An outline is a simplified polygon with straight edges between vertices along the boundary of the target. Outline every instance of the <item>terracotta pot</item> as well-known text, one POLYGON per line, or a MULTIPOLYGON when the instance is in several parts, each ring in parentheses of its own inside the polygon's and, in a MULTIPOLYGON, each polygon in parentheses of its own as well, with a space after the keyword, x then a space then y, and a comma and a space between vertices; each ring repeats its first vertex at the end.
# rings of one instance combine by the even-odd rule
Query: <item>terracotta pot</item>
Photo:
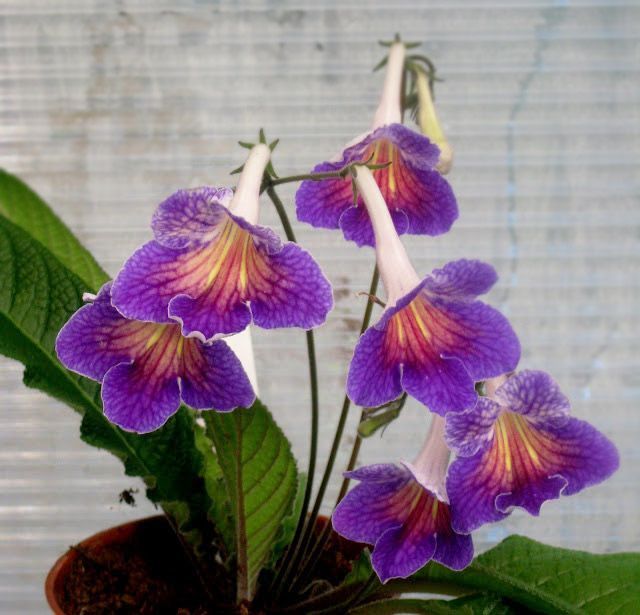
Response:
MULTIPOLYGON (((157 540, 162 540, 164 535, 170 538, 171 532, 167 530, 168 526, 166 518, 162 515, 157 515, 126 523, 100 532, 84 540, 78 544, 78 550, 70 549, 57 560, 47 576, 45 583, 45 593, 47 601, 52 611, 57 615, 66 615, 62 605, 66 587, 73 564, 82 556, 80 551, 88 551, 105 546, 125 544, 132 540, 135 534, 139 533, 157 540)), ((338 558, 346 561, 355 559, 362 549, 362 545, 351 543, 335 535, 338 558)), ((324 516, 319 516, 317 522, 317 531, 321 530, 324 525, 330 520, 324 516)), ((345 573, 337 571, 341 577, 345 573)))
MULTIPOLYGON (((45 581, 45 596, 50 607, 55 615, 66 615, 60 603, 60 598, 63 594, 66 582, 72 565, 81 555, 76 551, 70 549, 59 558, 51 569, 45 581)), ((107 529, 88 538, 79 543, 79 548, 90 549, 105 545, 126 543, 142 526, 148 526, 154 524, 162 524, 167 523, 162 515, 158 515, 137 520, 107 529)))

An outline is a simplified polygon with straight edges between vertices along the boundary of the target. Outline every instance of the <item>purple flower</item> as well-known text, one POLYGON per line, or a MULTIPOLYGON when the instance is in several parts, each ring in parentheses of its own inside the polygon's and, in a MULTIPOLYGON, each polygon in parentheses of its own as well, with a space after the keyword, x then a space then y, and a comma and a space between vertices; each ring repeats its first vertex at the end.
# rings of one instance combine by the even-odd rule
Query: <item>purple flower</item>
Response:
POLYGON ((102 383, 102 397, 105 416, 112 422, 126 430, 141 433, 153 431, 163 425, 179 408, 181 399, 192 408, 230 411, 237 407, 248 407, 254 402, 255 395, 239 360, 223 340, 204 344, 196 339, 182 337, 178 324, 160 324, 126 319, 111 304, 111 283, 107 283, 89 303, 78 310, 59 332, 56 342, 56 349, 59 359, 67 368, 102 383))
POLYGON ((295 243, 282 243, 276 234, 268 228, 257 225, 259 192, 262 174, 270 153, 268 147, 259 144, 251 151, 234 196, 229 189, 208 187, 179 191, 160 204, 152 222, 155 239, 141 247, 126 263, 113 284, 113 304, 127 318, 163 323, 180 322, 184 336, 195 336, 204 341, 241 331, 252 322, 262 328, 298 327, 309 329, 323 323, 333 304, 331 286, 312 257, 295 243))
POLYGON ((379 406, 397 398, 404 390, 438 414, 472 408, 478 400, 473 383, 514 369, 519 359, 520 347, 516 336, 506 318, 495 309, 477 300, 477 296, 487 292, 496 281, 496 274, 492 266, 473 260, 460 260, 449 263, 420 282, 394 229, 380 193, 367 168, 358 168, 356 181, 373 219, 376 236, 377 261, 388 298, 387 307, 380 321, 365 332, 356 346, 347 381, 347 392, 354 403, 367 407, 379 406))
MULTIPOLYGON (((390 163, 387 167, 373 171, 374 177, 384 197, 398 234, 438 235, 448 231, 458 216, 456 199, 448 183, 435 169, 439 162, 441 150, 427 138, 401 125, 400 91, 404 69, 404 46, 398 43, 392 46, 382 99, 375 116, 372 130, 345 149, 335 160, 317 165, 312 172, 319 173, 339 170, 348 164, 359 161, 380 164, 390 163)), ((354 206, 351 181, 349 177, 319 181, 303 181, 296 195, 297 218, 315 227, 341 229, 346 239, 355 241, 359 246, 366 245, 373 246, 375 241, 371 220, 361 197, 354 206)))
POLYGON ((414 464, 379 464, 361 468, 345 475, 361 482, 347 494, 334 511, 332 521, 335 531, 348 539, 373 545, 372 566, 383 583, 393 578, 406 578, 424 566, 428 561, 433 560, 455 570, 464 569, 471 561, 474 553, 471 536, 456 533, 451 526, 450 508, 442 486, 450 453, 442 437, 445 420, 435 416, 424 447, 414 464))
POLYGON ((504 519, 516 505, 537 516, 544 501, 576 493, 609 477, 619 466, 618 453, 612 443, 588 423, 569 416, 569 402, 549 375, 540 371, 524 371, 507 379, 501 378, 488 383, 488 397, 481 398, 475 409, 466 413, 447 416, 446 438, 450 445, 459 455, 449 469, 447 488, 451 501, 453 526, 457 531, 470 532, 485 523, 504 519))

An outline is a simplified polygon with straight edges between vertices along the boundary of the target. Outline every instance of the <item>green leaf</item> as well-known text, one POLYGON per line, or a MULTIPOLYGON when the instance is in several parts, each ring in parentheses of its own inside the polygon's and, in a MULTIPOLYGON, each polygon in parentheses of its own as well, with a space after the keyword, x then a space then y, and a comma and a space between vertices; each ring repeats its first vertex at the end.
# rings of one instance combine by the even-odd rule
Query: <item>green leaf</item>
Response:
POLYGON ((86 283, 86 290, 96 291, 109 277, 92 256, 44 201, 20 179, 0 169, 0 214, 17 226, 24 230, 57 257, 66 268, 86 283))
POLYGON ((292 540, 294 535, 298 520, 300 516, 304 499, 304 494, 307 483, 307 475, 304 471, 298 474, 296 491, 292 507, 290 513, 281 521, 281 529, 273 546, 268 568, 273 569, 292 540))
POLYGON ((222 413, 208 412, 204 414, 209 434, 213 440, 224 476, 228 497, 231 503, 235 527, 235 551, 237 563, 237 601, 250 600, 255 592, 258 575, 268 560, 283 520, 291 509, 296 492, 297 472, 295 461, 288 441, 264 405, 258 399, 251 408, 237 410, 232 413, 222 413))
POLYGON ((201 469, 201 475, 204 480, 205 488, 211 503, 208 513, 209 517, 213 522, 219 536, 222 540, 228 554, 234 551, 234 531, 231 505, 227 497, 223 473, 214 450, 214 444, 207 434, 206 429, 197 423, 194 423, 196 447, 202 456, 203 462, 201 469))
POLYGON ((0 215, 0 353, 25 364, 25 385, 45 391, 84 414, 80 433, 86 442, 114 453, 123 461, 127 474, 142 477, 147 485, 150 499, 179 514, 176 522, 187 531, 206 522, 206 511, 211 507, 200 475, 202 457, 194 445, 193 420, 184 408, 161 429, 151 434, 138 435, 122 431, 103 416, 98 384, 66 370, 57 359, 54 346, 57 333, 73 312, 82 305, 82 294, 88 285, 63 265, 53 254, 19 227, 0 215))
POLYGON ((640 553, 594 554, 549 546, 521 536, 511 536, 489 551, 477 557, 467 569, 457 573, 436 564, 430 564, 414 575, 406 582, 393 582, 388 584, 389 589, 404 591, 419 591, 421 585, 425 592, 434 584, 452 584, 474 590, 489 591, 511 600, 536 612, 555 614, 593 613, 598 615, 621 614, 635 614, 640 603, 640 553))
POLYGON ((370 554, 368 549, 364 549, 361 553, 357 560, 353 563, 353 567, 349 573, 345 578, 341 585, 349 585, 367 582, 371 576, 373 569, 371 563, 370 554))
POLYGON ((410 614, 420 614, 427 613, 431 615, 524 615, 525 611, 521 609, 517 610, 498 597, 489 595, 478 594, 450 600, 428 600, 405 598, 395 598, 368 603, 348 611, 352 614, 373 615, 410 614))

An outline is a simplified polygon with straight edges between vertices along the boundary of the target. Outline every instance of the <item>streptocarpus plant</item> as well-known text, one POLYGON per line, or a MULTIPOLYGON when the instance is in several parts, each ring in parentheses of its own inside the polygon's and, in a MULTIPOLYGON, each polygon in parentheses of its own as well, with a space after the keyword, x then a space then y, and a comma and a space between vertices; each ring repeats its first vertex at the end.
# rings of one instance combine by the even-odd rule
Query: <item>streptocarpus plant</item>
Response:
POLYGON ((122 458, 127 474, 143 478, 149 498, 160 505, 190 556, 210 611, 309 613, 482 612, 623 613, 639 603, 640 560, 636 554, 594 555, 554 548, 514 536, 474 560, 472 531, 505 518, 518 506, 537 517, 543 503, 605 480, 618 468, 618 451, 596 428, 570 415, 569 402, 548 373, 518 369, 520 344, 506 317, 478 297, 488 292, 498 279, 492 266, 465 256, 419 277, 399 237, 405 233, 430 236, 446 233, 459 215, 456 198, 444 175, 452 165, 452 151, 437 120, 431 89, 436 73, 429 59, 406 52, 415 45, 390 42, 383 95, 370 131, 352 141, 334 160, 317 165, 311 173, 278 178, 270 159, 277 142, 251 144, 236 187, 202 187, 177 191, 158 206, 151 220, 152 239, 135 252, 112 281, 42 201, 14 176, 0 176, 1 352, 26 364, 25 381, 83 412, 81 438, 122 458), (361 330, 348 370, 344 402, 324 472, 316 478, 319 385, 313 330, 325 321, 333 306, 331 286, 313 257, 296 244, 286 207, 275 192, 279 184, 302 181, 295 198, 298 219, 317 227, 334 228, 376 258, 361 330), (306 473, 299 473, 287 439, 257 395, 248 326, 267 328, 293 327, 305 330, 311 388, 310 455, 306 473), (362 439, 398 417, 408 395, 424 406, 426 438, 413 460, 356 467, 362 439), (362 407, 360 424, 330 524, 317 521, 351 405, 362 407), (281 218, 286 241, 259 223, 260 194, 266 192, 281 218), (403 599, 403 592, 460 595, 451 601, 403 599), (351 572, 327 570, 326 558, 346 560, 351 572), (414 110, 419 132, 402 124, 404 110, 414 110), (379 278, 385 289, 384 301, 376 296, 379 278), (218 587, 221 567, 229 587, 218 587), (30 298, 46 294, 47 301, 33 304, 30 298), (354 541, 353 552, 336 535, 354 541), (384 308, 371 324, 375 304, 384 308))

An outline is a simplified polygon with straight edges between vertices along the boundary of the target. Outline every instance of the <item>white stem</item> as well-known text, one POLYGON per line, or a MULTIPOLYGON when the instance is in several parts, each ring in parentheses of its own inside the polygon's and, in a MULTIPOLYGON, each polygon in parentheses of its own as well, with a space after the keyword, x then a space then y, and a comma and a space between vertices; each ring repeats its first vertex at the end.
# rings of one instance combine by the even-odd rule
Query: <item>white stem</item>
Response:
POLYGON ((376 244, 376 258, 381 277, 384 285, 389 306, 394 305, 398 299, 405 295, 418 285, 420 280, 408 257, 405 249, 395 229, 388 207, 376 182, 370 170, 365 166, 358 166, 355 181, 359 192, 365 203, 373 226, 376 244))
POLYGON ((257 224, 259 215, 259 197, 264 171, 270 159, 271 151, 267 145, 261 143, 254 146, 250 151, 239 179, 235 193, 228 207, 232 213, 241 217, 252 224, 257 224))
POLYGON ((224 338, 224 340, 236 355, 240 361, 247 375, 256 395, 259 396, 257 373, 250 329, 249 327, 237 334, 224 338))
POLYGON ((486 396, 492 399, 495 399, 495 394, 496 390, 506 382, 508 378, 508 374, 504 374, 494 378, 489 379, 485 381, 485 390, 486 396))
MULTIPOLYGON (((235 202, 236 208, 235 214, 240 215, 254 225, 257 221, 257 215, 260 185, 264 169, 270 157, 270 149, 262 144, 259 144, 252 149, 241 175, 237 191, 228 206, 230 210, 235 202), (242 209, 244 203, 250 203, 255 201, 255 221, 248 220, 247 216, 237 210, 242 209), (262 162, 265 147, 267 151, 266 161, 262 162), (259 177, 257 188, 251 182, 255 183, 256 176, 259 177), (238 194, 241 190, 241 186, 243 191, 237 200, 238 194)), ((259 396, 257 373, 250 329, 249 327, 241 332, 227 337, 225 341, 236 355, 240 361, 254 390, 255 395, 259 396)))
POLYGON ((400 123, 402 115, 401 106, 401 93, 404 74, 405 51, 405 47, 403 43, 397 42, 390 47, 381 101, 375 114, 372 129, 372 131, 382 126, 394 123, 400 123))
POLYGON ((453 150, 446 139, 439 122, 428 82, 427 76, 422 70, 418 70, 416 77, 416 86, 419 104, 417 119, 422 133, 430 139, 435 144, 440 148, 440 155, 436 169, 442 174, 446 174, 451 169, 453 157, 453 150))
POLYGON ((450 455, 450 451, 444 438, 445 428, 445 420, 442 416, 434 414, 425 441, 421 450, 411 466, 422 485, 436 494, 440 499, 447 501, 445 482, 450 455))

